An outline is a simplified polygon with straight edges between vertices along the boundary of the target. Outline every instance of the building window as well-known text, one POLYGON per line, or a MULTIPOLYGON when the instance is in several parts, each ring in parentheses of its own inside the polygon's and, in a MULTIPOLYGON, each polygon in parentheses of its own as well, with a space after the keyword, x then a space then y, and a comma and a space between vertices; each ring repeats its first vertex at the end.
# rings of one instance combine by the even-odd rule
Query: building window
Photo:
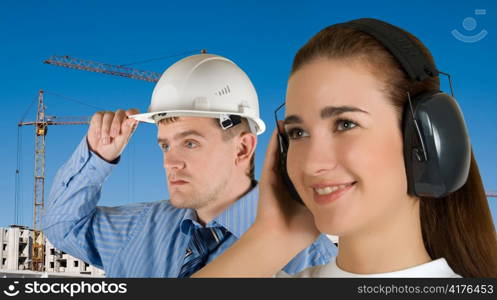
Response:
POLYGON ((50 255, 55 255, 55 250, 56 249, 52 248, 50 250, 50 255))
POLYGON ((67 266, 67 261, 65 260, 61 260, 60 263, 60 267, 66 268, 67 266))
POLYGON ((3 244, 3 251, 5 251, 7 246, 7 244, 3 244))
POLYGON ((74 267, 78 267, 78 261, 74 261, 74 267))
POLYGON ((54 262, 50 262, 50 268, 53 269, 54 267, 54 262))

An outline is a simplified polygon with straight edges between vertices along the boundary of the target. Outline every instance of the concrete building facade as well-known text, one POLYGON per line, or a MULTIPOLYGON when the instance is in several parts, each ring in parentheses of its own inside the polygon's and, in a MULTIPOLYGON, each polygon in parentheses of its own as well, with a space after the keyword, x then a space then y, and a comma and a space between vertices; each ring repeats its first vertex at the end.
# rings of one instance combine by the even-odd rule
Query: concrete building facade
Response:
MULTIPOLYGON (((0 227, 0 271, 7 271, 11 272, 29 270, 32 256, 32 251, 34 235, 34 231, 24 226, 12 225, 7 228, 0 227)), ((56 273, 61 275, 103 277, 105 273, 100 269, 70 255, 56 248, 44 237, 45 252, 44 272, 52 273, 56 273)))
POLYGON ((45 239, 45 271, 50 272, 65 273, 76 274, 89 275, 100 276, 104 276, 104 271, 79 259, 76 258, 60 250, 55 248, 49 241, 45 239))
POLYGON ((0 245, 1 243, 0 260, 1 264, 0 268, 8 270, 29 270, 29 265, 31 253, 32 239, 31 231, 25 227, 19 226, 12 226, 8 228, 0 228, 0 245))

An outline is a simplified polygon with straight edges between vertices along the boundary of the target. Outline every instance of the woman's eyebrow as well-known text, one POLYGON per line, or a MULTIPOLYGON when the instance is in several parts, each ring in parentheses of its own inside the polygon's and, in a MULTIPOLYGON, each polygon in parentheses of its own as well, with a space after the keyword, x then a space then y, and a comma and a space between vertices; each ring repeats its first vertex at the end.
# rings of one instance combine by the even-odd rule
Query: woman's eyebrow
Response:
MULTIPOLYGON (((346 112, 359 112, 367 114, 369 114, 369 113, 363 110, 356 107, 350 106, 329 106, 322 109, 320 114, 322 119, 324 119, 336 116, 346 112)), ((284 125, 301 123, 303 122, 301 118, 299 116, 295 115, 290 115, 286 117, 284 121, 284 125)))
POLYGON ((299 123, 302 123, 302 119, 296 115, 289 115, 291 116, 287 116, 284 120, 284 125, 299 123))
POLYGON ((367 114, 369 114, 369 113, 363 110, 356 107, 350 106, 329 106, 322 109, 320 114, 322 119, 324 119, 336 116, 346 112, 359 112, 367 114))

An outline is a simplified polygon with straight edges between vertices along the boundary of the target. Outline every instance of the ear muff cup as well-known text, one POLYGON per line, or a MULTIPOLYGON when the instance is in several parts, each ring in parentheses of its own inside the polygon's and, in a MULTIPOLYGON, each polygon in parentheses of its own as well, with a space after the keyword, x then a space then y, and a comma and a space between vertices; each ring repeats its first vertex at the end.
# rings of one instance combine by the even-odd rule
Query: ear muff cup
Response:
POLYGON ((445 93, 437 92, 421 94, 411 101, 412 105, 412 111, 408 101, 404 109, 403 122, 404 144, 404 156, 408 185, 408 194, 424 197, 431 197, 438 198, 443 197, 459 189, 466 182, 469 172, 471 153, 470 140, 462 113, 455 99, 445 93))

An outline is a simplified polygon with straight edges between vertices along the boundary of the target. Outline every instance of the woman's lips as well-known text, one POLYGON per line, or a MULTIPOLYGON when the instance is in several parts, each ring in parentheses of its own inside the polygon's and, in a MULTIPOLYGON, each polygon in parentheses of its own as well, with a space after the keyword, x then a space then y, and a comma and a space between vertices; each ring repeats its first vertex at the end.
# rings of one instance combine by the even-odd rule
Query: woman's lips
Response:
POLYGON ((337 200, 347 192, 353 188, 354 188, 356 182, 350 182, 352 183, 339 184, 331 185, 321 184, 313 186, 313 200, 319 205, 326 205, 337 200))

